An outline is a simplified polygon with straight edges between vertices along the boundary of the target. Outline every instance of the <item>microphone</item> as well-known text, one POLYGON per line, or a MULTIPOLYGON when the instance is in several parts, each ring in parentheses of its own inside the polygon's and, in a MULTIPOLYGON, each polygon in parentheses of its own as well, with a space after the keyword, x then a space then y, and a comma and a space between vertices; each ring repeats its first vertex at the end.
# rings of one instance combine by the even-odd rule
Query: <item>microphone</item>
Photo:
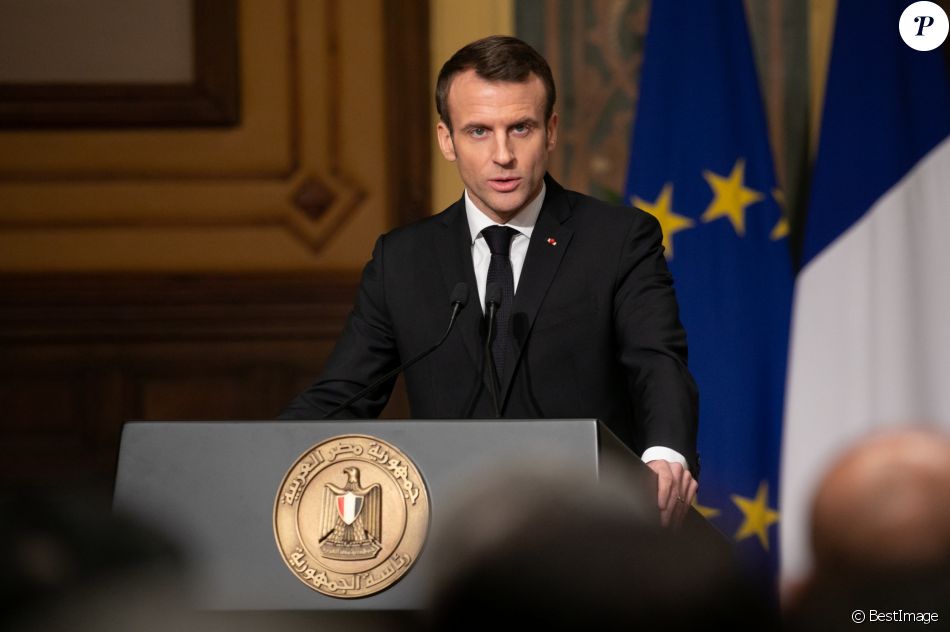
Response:
POLYGON ((407 369, 433 352, 446 340, 453 327, 460 312, 467 304, 469 292, 467 284, 459 281, 454 287, 450 297, 450 303, 453 308, 448 326, 441 338, 432 346, 387 373, 357 393, 322 417, 322 421, 328 419, 345 409, 368 394, 400 372, 407 369))
POLYGON ((502 290, 498 283, 492 282, 487 285, 486 292, 487 332, 483 356, 489 375, 489 389, 496 418, 501 418, 498 393, 498 378, 496 366, 491 351, 493 337, 495 318, 502 301, 502 290))

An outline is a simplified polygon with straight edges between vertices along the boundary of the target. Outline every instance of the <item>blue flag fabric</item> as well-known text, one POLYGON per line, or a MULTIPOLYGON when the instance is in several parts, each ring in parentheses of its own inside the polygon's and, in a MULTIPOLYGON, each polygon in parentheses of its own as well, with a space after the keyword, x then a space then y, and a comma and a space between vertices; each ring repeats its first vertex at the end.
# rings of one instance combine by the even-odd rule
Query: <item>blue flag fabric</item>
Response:
POLYGON ((930 151, 950 134, 950 94, 943 48, 927 52, 914 51, 900 39, 896 24, 909 0, 879 0, 871 4, 858 0, 839 0, 837 13, 839 19, 833 44, 819 150, 816 162, 805 234, 804 266, 860 219, 880 197, 902 178, 930 151))
POLYGON ((698 508, 726 535, 734 539, 739 554, 754 570, 775 578, 778 544, 778 469, 792 279, 785 224, 778 201, 764 115, 742 0, 682 4, 665 0, 656 0, 652 5, 625 193, 627 202, 656 216, 663 229, 665 247, 689 341, 689 365, 700 390, 699 446, 701 466, 698 508))

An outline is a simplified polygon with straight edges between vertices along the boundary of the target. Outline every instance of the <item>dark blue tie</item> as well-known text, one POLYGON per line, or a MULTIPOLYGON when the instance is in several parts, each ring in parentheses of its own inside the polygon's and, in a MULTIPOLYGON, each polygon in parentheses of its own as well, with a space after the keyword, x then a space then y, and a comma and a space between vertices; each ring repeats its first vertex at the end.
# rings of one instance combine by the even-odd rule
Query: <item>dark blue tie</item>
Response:
POLYGON ((502 295, 501 304, 496 313, 494 338, 492 342, 492 354, 499 380, 503 382, 504 357, 507 344, 510 316, 514 293, 513 274, 509 255, 511 240, 519 231, 505 226, 493 226, 483 229, 482 234, 486 241, 491 252, 491 258, 488 270, 486 287, 494 282, 500 287, 502 295))

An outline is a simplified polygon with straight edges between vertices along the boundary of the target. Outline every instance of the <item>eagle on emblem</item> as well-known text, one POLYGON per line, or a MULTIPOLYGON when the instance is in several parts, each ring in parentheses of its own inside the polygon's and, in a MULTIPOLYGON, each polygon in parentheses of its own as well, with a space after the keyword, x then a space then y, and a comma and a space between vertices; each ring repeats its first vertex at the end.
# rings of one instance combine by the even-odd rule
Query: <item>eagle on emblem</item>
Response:
POLYGON ((359 468, 347 467, 342 471, 348 478, 342 489, 331 483, 326 483, 320 533, 321 551, 327 558, 339 560, 362 560, 374 558, 381 548, 382 502, 382 487, 377 483, 365 488, 361 488, 359 468))

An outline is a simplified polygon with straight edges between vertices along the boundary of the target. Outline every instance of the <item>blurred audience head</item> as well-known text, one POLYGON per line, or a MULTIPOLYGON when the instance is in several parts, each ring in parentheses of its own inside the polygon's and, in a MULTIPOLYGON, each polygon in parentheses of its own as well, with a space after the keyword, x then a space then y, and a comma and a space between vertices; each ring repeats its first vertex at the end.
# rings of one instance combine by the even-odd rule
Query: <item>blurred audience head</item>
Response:
POLYGON ((0 604, 4 629, 45 629, 98 630, 117 629, 108 623, 123 620, 123 614, 143 614, 142 621, 136 617, 137 629, 149 630, 144 614, 171 613, 169 605, 184 609, 180 588, 183 560, 177 548, 165 538, 135 521, 114 515, 107 496, 80 490, 59 491, 47 489, 7 491, 0 498, 0 604))
POLYGON ((434 629, 472 630, 524 624, 543 629, 629 630, 632 626, 669 631, 711 629, 753 622, 759 630, 773 627, 769 603, 751 590, 735 564, 729 546, 709 546, 709 542, 658 526, 654 494, 617 481, 596 483, 581 476, 550 476, 518 470, 501 473, 467 496, 436 536, 434 559, 442 561, 436 572, 431 616, 434 629))
POLYGON ((851 626, 850 613, 856 609, 939 611, 950 595, 950 436, 934 429, 913 427, 870 435, 850 449, 831 467, 821 482, 812 505, 811 534, 815 569, 799 597, 791 605, 791 619, 803 629, 819 625, 827 629, 851 626))
POLYGON ((897 571, 950 562, 950 438, 934 431, 916 428, 871 436, 846 453, 825 476, 814 499, 811 530, 817 570, 823 573, 875 570, 897 571))

